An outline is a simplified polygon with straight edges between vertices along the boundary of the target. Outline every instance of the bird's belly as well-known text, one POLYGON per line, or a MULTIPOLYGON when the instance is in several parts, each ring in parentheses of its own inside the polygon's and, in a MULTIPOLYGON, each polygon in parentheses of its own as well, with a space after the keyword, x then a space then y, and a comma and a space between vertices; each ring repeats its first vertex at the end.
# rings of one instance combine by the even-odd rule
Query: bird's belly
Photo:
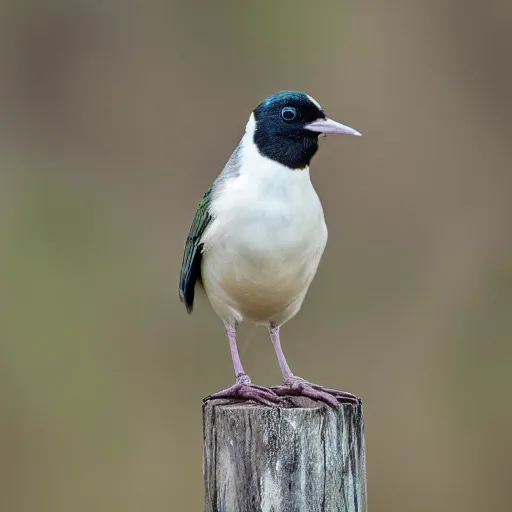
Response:
POLYGON ((245 229, 226 231, 208 246, 203 258, 202 271, 204 287, 212 305, 219 315, 224 318, 230 313, 238 321, 245 318, 257 323, 279 322, 288 315, 293 316, 298 309, 313 278, 325 246, 327 232, 322 218, 310 229, 298 229, 296 225, 289 228, 284 226, 267 226, 261 222, 245 225, 245 229))

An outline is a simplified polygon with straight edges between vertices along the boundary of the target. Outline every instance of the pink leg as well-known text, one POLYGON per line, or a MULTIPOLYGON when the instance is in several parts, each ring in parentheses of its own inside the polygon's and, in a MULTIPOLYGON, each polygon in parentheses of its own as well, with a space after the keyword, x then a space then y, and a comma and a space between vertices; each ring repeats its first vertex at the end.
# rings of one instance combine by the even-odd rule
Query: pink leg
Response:
POLYGON ((242 378, 243 376, 247 376, 245 373, 242 365, 237 347, 236 336, 236 327, 231 326, 227 326, 226 330, 229 342, 230 348, 236 379, 242 378))
POLYGON ((282 350, 280 339, 280 326, 272 328, 269 328, 269 332, 271 340, 273 344, 285 383, 289 380, 293 379, 294 375, 291 370, 287 362, 284 354, 282 350))
POLYGON ((281 347, 279 330, 279 326, 275 327, 269 327, 269 332, 283 376, 284 382, 284 386, 276 386, 271 388, 278 396, 304 396, 316 400, 322 401, 328 404, 336 406, 340 403, 358 403, 359 399, 354 395, 350 393, 337 390, 310 383, 301 378, 294 375, 291 370, 287 362, 281 347))
POLYGON ((226 389, 210 395, 203 400, 207 401, 212 399, 231 398, 250 400, 254 401, 263 405, 270 406, 282 405, 284 401, 274 392, 269 388, 253 385, 250 378, 244 371, 237 348, 236 337, 236 327, 226 325, 226 329, 229 341, 231 354, 236 378, 236 383, 232 386, 226 389))

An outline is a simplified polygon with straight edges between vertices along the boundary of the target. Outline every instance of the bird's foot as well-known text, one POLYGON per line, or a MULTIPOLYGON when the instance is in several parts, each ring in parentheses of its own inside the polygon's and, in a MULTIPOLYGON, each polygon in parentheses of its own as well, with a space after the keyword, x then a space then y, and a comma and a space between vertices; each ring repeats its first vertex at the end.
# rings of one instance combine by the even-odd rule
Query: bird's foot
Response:
POLYGON ((236 376, 236 383, 232 386, 224 390, 212 394, 203 399, 203 403, 215 399, 236 399, 253 401, 259 404, 271 407, 281 406, 285 405, 286 400, 277 395, 274 391, 269 388, 252 384, 251 380, 247 374, 241 374, 236 376))
POLYGON ((341 403, 352 404, 360 403, 358 397, 350 393, 334 389, 311 383, 299 377, 294 376, 285 380, 285 384, 280 386, 274 386, 270 388, 275 394, 282 397, 291 396, 301 396, 309 398, 313 400, 321 401, 329 405, 336 406, 341 403))

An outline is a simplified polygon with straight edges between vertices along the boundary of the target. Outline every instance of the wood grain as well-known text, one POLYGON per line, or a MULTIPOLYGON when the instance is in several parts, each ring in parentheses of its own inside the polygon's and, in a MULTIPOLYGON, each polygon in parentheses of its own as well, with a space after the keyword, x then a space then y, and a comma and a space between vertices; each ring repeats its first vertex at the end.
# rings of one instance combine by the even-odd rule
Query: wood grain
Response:
POLYGON ((302 398, 298 408, 271 408, 222 400, 208 402, 203 408, 205 508, 207 512, 366 512, 366 486, 363 412, 362 405, 341 405, 335 409, 302 398))

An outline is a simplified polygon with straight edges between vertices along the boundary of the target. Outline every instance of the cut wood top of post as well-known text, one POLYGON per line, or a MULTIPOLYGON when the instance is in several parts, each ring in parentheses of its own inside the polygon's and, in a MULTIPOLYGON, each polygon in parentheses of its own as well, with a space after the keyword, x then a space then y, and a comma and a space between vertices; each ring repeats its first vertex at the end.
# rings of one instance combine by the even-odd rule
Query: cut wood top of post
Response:
MULTIPOLYGON (((264 409, 305 409, 330 408, 330 406, 318 401, 316 401, 306 397, 287 397, 291 404, 290 406, 278 407, 280 406, 270 407, 255 403, 250 401, 234 399, 217 399, 208 401, 203 405, 204 407, 211 406, 219 406, 233 408, 264 409)), ((360 406, 363 402, 360 400, 359 404, 339 404, 339 407, 347 407, 347 408, 360 406)))

